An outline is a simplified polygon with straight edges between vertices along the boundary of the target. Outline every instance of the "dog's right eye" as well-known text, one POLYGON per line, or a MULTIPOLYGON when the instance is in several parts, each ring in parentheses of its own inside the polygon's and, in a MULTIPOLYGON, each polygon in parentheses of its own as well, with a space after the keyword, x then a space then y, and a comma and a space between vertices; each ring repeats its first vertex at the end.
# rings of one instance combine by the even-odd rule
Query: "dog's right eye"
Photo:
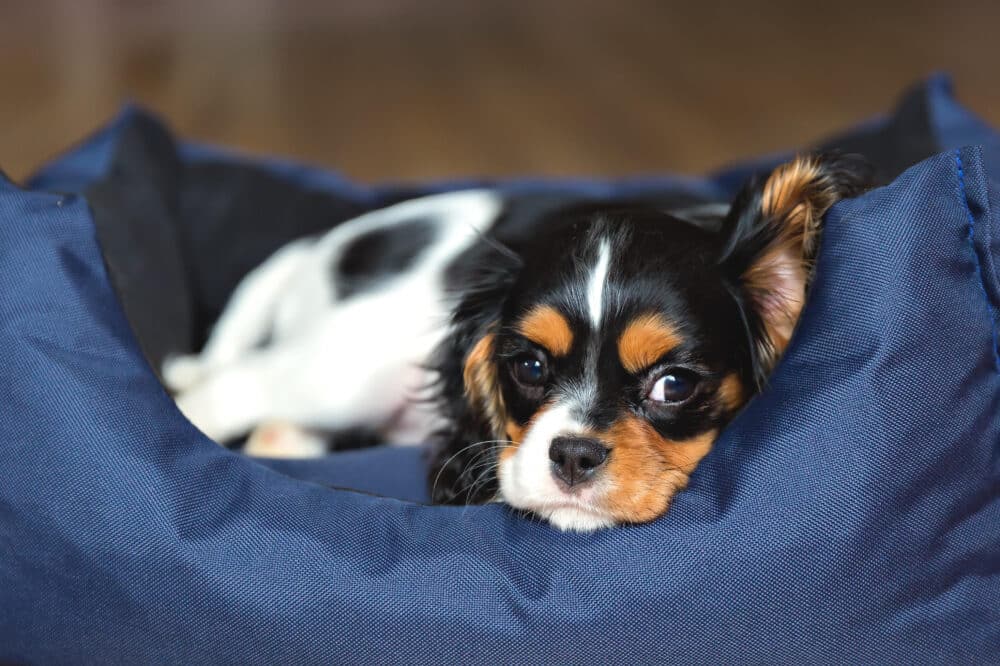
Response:
POLYGON ((698 379, 697 375, 681 368, 671 368, 659 377, 647 394, 647 399, 656 403, 678 403, 682 402, 691 396, 697 387, 698 379))
POLYGON ((548 369, 545 360, 532 355, 521 355, 512 360, 511 371, 514 378, 519 384, 528 387, 536 387, 544 384, 548 377, 548 369))

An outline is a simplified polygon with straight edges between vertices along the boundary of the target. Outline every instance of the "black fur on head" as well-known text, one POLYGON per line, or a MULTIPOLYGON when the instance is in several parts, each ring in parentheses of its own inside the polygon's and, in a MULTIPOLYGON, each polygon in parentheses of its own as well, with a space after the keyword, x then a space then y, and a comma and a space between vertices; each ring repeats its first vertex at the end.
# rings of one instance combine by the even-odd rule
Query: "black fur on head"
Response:
POLYGON ((454 295, 456 302, 450 324, 450 334, 435 352, 430 364, 437 376, 435 391, 439 412, 445 415, 448 425, 437 434, 438 445, 430 474, 432 500, 437 503, 460 504, 482 503, 495 498, 498 489, 495 473, 495 449, 501 445, 481 396, 471 395, 466 386, 466 360, 478 341, 495 331, 506 296, 522 267, 521 257, 498 241, 485 237, 469 253, 453 266, 446 277, 446 283, 456 286, 454 295))
POLYGON ((438 376, 437 397, 446 425, 438 435, 429 477, 434 502, 464 504, 500 499, 538 513, 571 528, 647 520, 660 515, 727 422, 764 383, 787 344, 803 307, 823 215, 837 200, 859 194, 869 182, 870 169, 857 158, 826 154, 800 157, 748 182, 716 224, 696 224, 652 207, 593 202, 550 210, 533 220, 535 233, 514 243, 504 238, 502 221, 494 229, 497 240, 484 239, 452 266, 446 281, 457 290, 450 334, 430 361, 438 376), (538 423, 558 409, 567 415, 555 434, 588 438, 609 453, 596 492, 548 484, 549 459, 538 451, 550 444, 538 423), (546 489, 537 499, 525 490, 519 505, 497 474, 503 460, 518 459, 544 471, 546 489), (612 255, 598 326, 588 311, 587 280, 603 253, 612 255), (650 387, 670 373, 685 375, 696 387, 682 400, 653 400, 650 387), (527 356, 546 366, 544 385, 527 390, 514 379, 513 363, 527 356), (596 517, 545 511, 585 495, 587 511, 598 504, 596 517))

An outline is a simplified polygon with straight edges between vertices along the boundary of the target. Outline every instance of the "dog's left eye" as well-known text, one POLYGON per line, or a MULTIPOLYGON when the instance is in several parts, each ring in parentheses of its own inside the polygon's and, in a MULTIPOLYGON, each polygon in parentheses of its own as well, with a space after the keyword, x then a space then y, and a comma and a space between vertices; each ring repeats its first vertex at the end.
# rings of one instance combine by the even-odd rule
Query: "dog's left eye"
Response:
POLYGON ((546 381, 548 374, 547 364, 543 360, 531 355, 526 355, 514 358, 511 369, 515 379, 522 385, 529 387, 539 386, 546 381))
POLYGON ((666 403, 682 402, 692 395, 697 385, 698 378, 694 373, 678 368, 671 368, 658 378, 647 394, 647 399, 657 402, 666 403))

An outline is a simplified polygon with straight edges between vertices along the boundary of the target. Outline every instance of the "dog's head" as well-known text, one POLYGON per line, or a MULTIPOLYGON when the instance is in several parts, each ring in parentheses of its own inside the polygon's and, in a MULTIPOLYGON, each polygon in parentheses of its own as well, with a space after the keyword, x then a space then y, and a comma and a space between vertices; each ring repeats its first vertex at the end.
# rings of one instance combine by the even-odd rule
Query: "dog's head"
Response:
POLYGON ((856 161, 838 156, 800 158, 745 186, 718 230, 709 230, 652 208, 593 206, 563 211, 543 226, 542 234, 514 256, 503 253, 480 287, 471 289, 456 314, 456 339, 461 349, 462 406, 456 418, 461 436, 442 451, 434 494, 438 501, 481 501, 494 498, 541 516, 560 528, 585 530, 625 522, 645 522, 663 514, 728 421, 760 387, 790 339, 805 298, 821 217, 836 200, 860 192, 867 170, 856 161))

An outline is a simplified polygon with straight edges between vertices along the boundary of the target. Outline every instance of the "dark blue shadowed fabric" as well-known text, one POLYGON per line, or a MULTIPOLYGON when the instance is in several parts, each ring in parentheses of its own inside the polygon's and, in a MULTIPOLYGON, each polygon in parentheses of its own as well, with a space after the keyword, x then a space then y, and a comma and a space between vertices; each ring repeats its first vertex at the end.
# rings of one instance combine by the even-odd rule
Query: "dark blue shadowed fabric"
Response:
MULTIPOLYGON (((422 468, 412 448, 339 453, 312 467, 283 462, 274 469, 214 445, 183 419, 145 361, 111 284, 87 200, 44 190, 81 191, 106 167, 121 121, 39 175, 30 191, 0 184, 0 663, 405 664, 664 663, 757 664, 1000 664, 1000 287, 1000 166, 995 135, 963 117, 945 89, 932 81, 926 95, 946 134, 980 146, 961 147, 938 135, 940 152, 863 197, 838 204, 829 213, 816 278, 799 330, 767 389, 733 422, 665 518, 650 524, 583 535, 560 533, 500 507, 431 507, 419 503, 422 468)), ((381 195, 316 171, 282 165, 283 175, 374 205, 381 195)), ((728 191, 727 173, 692 188, 728 191)))

